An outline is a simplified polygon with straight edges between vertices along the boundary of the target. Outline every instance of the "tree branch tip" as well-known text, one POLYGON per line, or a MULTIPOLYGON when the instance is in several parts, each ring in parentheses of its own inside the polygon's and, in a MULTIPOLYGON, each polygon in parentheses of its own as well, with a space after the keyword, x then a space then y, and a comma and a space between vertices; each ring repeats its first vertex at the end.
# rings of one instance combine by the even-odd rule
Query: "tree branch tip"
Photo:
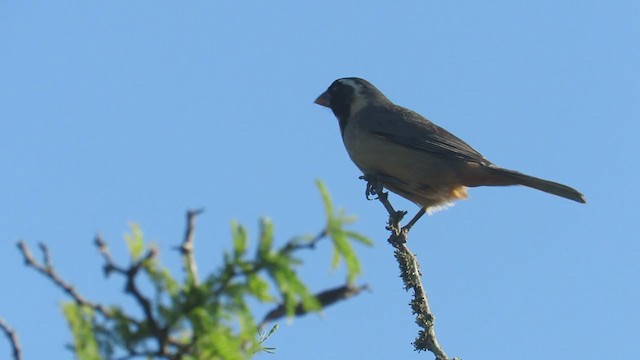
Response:
POLYGON ((105 277, 109 277, 114 270, 114 268, 112 264, 107 264, 103 265, 103 274, 105 277))
POLYGON ((205 212, 206 209, 203 207, 199 208, 193 209, 188 209, 187 211, 187 215, 190 217, 194 217, 199 215, 205 212))
POLYGON ((19 240, 16 245, 20 252, 22 253, 25 258, 25 261, 29 256, 30 258, 30 252, 26 243, 24 240, 19 240))
POLYGON ((94 244, 99 248, 107 247, 105 246, 107 245, 101 234, 97 233, 94 238, 94 244))
POLYGON ((44 243, 39 241, 38 246, 42 253, 44 265, 45 269, 49 270, 53 268, 53 267, 48 246, 44 243))
POLYGON ((4 319, 0 318, 0 329, 5 335, 10 344, 12 350, 13 360, 22 360, 22 353, 18 337, 16 331, 5 322, 4 319))
POLYGON ((157 247, 153 246, 151 247, 150 247, 148 252, 144 259, 142 260, 146 261, 150 260, 154 258, 159 254, 159 250, 157 247))

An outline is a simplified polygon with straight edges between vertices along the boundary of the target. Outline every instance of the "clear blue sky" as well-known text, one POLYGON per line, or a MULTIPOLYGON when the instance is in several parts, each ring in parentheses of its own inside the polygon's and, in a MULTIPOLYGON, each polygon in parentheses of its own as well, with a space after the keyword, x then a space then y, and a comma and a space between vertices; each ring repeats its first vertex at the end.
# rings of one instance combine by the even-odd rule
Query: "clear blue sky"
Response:
MULTIPOLYGON (((419 222, 411 234, 410 245, 421 260, 441 342, 449 355, 471 359, 639 359, 640 243, 637 229, 640 175, 637 145, 640 134, 640 3, 636 1, 399 1, 384 3, 329 1, 315 2, 182 2, 148 1, 70 2, 2 1, 0 10, 0 314, 19 331, 26 359, 71 359, 63 344, 71 339, 58 306, 65 297, 40 275, 24 267, 15 246, 17 239, 49 243, 58 271, 89 298, 122 302, 121 281, 101 279, 101 261, 91 242, 96 231, 104 235, 116 255, 125 258, 122 236, 129 222, 140 223, 147 237, 161 245, 163 261, 178 271, 180 262, 170 248, 181 239, 186 208, 205 207, 208 211, 199 218, 197 246, 201 271, 215 269, 229 240, 229 222, 234 219, 247 225, 254 236, 259 216, 272 217, 280 243, 298 233, 314 233, 323 226, 322 206, 313 180, 324 179, 336 203, 360 218, 353 228, 377 240, 374 248, 359 248, 365 274, 359 281, 370 285, 373 291, 326 310, 323 315, 285 321, 268 345, 278 348, 275 356, 264 354, 259 359, 433 358, 430 354, 415 353, 410 344, 417 332, 384 229, 385 212, 380 204, 364 200, 364 184, 344 151, 335 118, 312 101, 337 77, 360 76, 370 80, 397 103, 412 108, 456 134, 499 165, 569 184, 582 191, 590 203, 582 205, 521 187, 471 189, 471 199, 419 222)), ((344 282, 344 269, 331 271, 328 245, 309 255, 301 274, 315 291, 344 282)), ((393 196, 395 206, 415 212, 415 206, 393 196)), ((0 357, 6 358, 10 351, 1 339, 0 357)))

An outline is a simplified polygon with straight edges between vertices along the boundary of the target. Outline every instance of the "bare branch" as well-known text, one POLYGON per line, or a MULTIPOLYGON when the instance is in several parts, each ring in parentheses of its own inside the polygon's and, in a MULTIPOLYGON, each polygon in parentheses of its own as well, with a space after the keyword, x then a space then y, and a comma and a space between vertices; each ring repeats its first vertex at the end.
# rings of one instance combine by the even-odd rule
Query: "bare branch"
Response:
POLYGON ((91 302, 77 292, 74 287, 67 283, 58 275, 53 266, 48 247, 44 244, 40 242, 39 246, 43 254, 43 264, 35 260, 25 242, 21 240, 17 245, 23 256, 26 265, 33 268, 48 278, 74 300, 79 305, 90 307, 105 317, 109 317, 110 311, 103 305, 91 302))
POLYGON ((406 291, 413 289, 413 298, 411 302, 411 307, 416 317, 416 323, 422 328, 413 344, 417 351, 427 350, 433 353, 437 360, 450 360, 437 340, 434 327, 435 317, 430 308, 426 291, 421 279, 420 267, 416 257, 406 245, 409 231, 411 227, 424 213, 422 209, 404 228, 400 226, 400 222, 405 215, 406 211, 396 211, 388 200, 388 193, 383 191, 383 183, 372 175, 360 177, 367 182, 367 196, 376 195, 378 200, 382 203, 389 214, 389 219, 387 228, 391 233, 388 241, 395 249, 394 255, 399 265, 402 279, 406 291))
POLYGON ((10 343, 12 350, 13 360, 22 360, 21 350, 18 338, 16 332, 0 317, 0 328, 4 333, 10 343))
POLYGON ((204 209, 188 210, 186 215, 187 219, 187 222, 184 239, 179 249, 179 250, 183 257, 183 266, 188 278, 192 279, 193 283, 197 285, 199 281, 198 276, 196 263, 194 255, 194 242, 196 217, 204 212, 204 209))
POLYGON ((97 234, 94 240, 94 243, 98 249, 98 250, 103 257, 105 261, 105 265, 103 267, 104 274, 107 278, 112 272, 116 272, 125 275, 127 271, 123 267, 117 266, 113 260, 106 242, 102 239, 101 235, 97 234))
MULTIPOLYGON (((339 301, 348 299, 357 295, 363 291, 369 289, 368 285, 356 286, 349 284, 343 286, 323 291, 315 295, 314 296, 322 306, 323 309, 339 301)), ((262 322, 260 323, 259 328, 263 328, 267 323, 280 318, 286 315, 286 310, 284 304, 279 305, 279 306, 267 313, 262 322)), ((300 302, 295 309, 295 316, 301 316, 307 314, 307 312, 302 304, 300 302)))
POLYGON ((166 354, 166 347, 168 339, 168 330, 160 326, 153 311, 151 300, 142 293, 135 283, 136 276, 143 267, 147 261, 149 261, 157 255, 157 251, 153 248, 148 251, 146 255, 130 266, 128 270, 126 270, 126 279, 125 291, 133 296, 136 301, 141 308, 145 316, 144 320, 148 325, 150 330, 153 334, 158 343, 158 354, 166 354))

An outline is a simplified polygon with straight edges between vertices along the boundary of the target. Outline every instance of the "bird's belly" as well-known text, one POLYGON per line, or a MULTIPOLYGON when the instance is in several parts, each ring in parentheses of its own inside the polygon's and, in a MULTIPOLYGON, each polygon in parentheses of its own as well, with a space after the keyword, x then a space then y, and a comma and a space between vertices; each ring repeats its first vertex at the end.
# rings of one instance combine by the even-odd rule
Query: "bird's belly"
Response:
POLYGON ((416 150, 393 143, 381 137, 361 131, 350 131, 348 127, 343 140, 348 153, 353 162, 366 174, 380 175, 386 188, 424 207, 431 207, 446 204, 455 199, 466 198, 466 192, 462 184, 457 166, 459 161, 449 158, 445 158, 428 152, 416 150))

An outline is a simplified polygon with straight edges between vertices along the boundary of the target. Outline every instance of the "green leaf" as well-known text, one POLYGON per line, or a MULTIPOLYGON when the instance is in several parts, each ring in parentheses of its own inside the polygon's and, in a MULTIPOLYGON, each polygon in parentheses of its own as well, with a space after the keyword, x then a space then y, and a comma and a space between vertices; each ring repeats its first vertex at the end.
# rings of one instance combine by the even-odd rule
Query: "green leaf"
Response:
POLYGON ((298 276, 291 266, 293 261, 285 256, 276 256, 271 259, 271 263, 267 266, 268 272, 272 278, 282 296, 286 312, 288 316, 292 316, 295 312, 296 307, 300 300, 304 309, 308 312, 321 310, 321 305, 298 276))
POLYGON ((336 269, 339 266, 341 257, 340 258, 340 253, 336 247, 334 245, 332 253, 331 266, 332 269, 336 269))
POLYGON ((92 308, 87 307, 68 302, 62 305, 63 313, 71 329, 74 341, 74 350, 79 360, 98 360, 102 359, 99 352, 99 348, 94 331, 93 326, 94 317, 92 308))
POLYGON ((129 251, 130 255, 133 260, 138 260, 142 255, 144 251, 145 246, 144 245, 143 234, 139 226, 135 224, 130 224, 130 233, 125 233, 124 238, 129 251))
MULTIPOLYGON (((260 334, 259 343, 262 344, 273 334, 277 331, 278 327, 278 324, 275 324, 270 330, 267 334, 262 333, 260 334)), ((275 347, 261 347, 261 349, 260 350, 270 354, 274 354, 276 349, 275 347)))
POLYGON ((354 281, 356 276, 361 274, 361 268, 355 252, 350 244, 344 231, 340 230, 338 231, 334 231, 330 233, 331 237, 333 241, 335 251, 344 259, 347 267, 347 276, 350 283, 354 281))
POLYGON ((294 314, 296 303, 296 295, 291 284, 292 280, 295 276, 295 274, 292 269, 288 268, 288 265, 278 258, 270 259, 270 263, 267 267, 267 272, 272 279, 281 295, 286 312, 290 316, 294 314))
POLYGON ((334 217, 338 218, 341 224, 351 224, 356 222, 357 220, 357 216, 348 214, 342 209, 338 209, 338 214, 334 217))
POLYGON ((258 352, 261 348, 260 342, 256 335, 259 334, 259 330, 253 316, 248 307, 246 307, 239 312, 237 317, 240 333, 236 335, 239 336, 244 344, 246 344, 245 351, 249 353, 253 353, 258 352))
POLYGON ((263 347, 262 350, 263 351, 270 354, 275 354, 275 352, 276 348, 274 347, 263 347))
POLYGON ((333 207, 330 195, 326 187, 322 181, 318 179, 317 181, 316 179, 316 185, 318 188, 320 192, 325 209, 326 214, 329 219, 333 218, 333 207))
POLYGON ((180 289, 178 282, 175 280, 168 269, 164 268, 159 273, 163 283, 164 283, 164 288, 168 293, 171 297, 173 297, 177 296, 180 289))
POLYGON ((267 334, 261 338, 261 342, 263 342, 267 339, 278 330, 279 326, 278 324, 275 324, 271 329, 268 334, 267 334))
POLYGON ((239 337, 234 335, 231 329, 223 326, 218 326, 211 332, 202 336, 198 340, 197 346, 200 350, 200 356, 197 358, 206 359, 244 360, 248 357, 242 350, 242 344, 239 337))
POLYGON ((198 307, 193 309, 186 315, 190 322, 195 336, 199 337, 206 334, 210 333, 215 325, 216 319, 210 315, 208 311, 203 307, 198 307))
POLYGON ((269 302, 273 301, 273 297, 269 293, 269 287, 268 283, 259 276, 252 273, 247 276, 247 285, 250 293, 258 299, 264 302, 269 302))
POLYGON ((373 246, 374 242, 370 239, 363 235, 357 232, 346 230, 344 230, 345 235, 349 238, 356 241, 368 246, 373 246))
POLYGON ((260 221, 260 236, 258 250, 258 258, 264 258, 268 255, 271 250, 273 245, 274 235, 274 231, 273 224, 269 218, 262 218, 260 221))
POLYGON ((232 232, 233 248, 234 252, 234 257, 238 259, 245 253, 248 247, 248 237, 246 229, 241 225, 234 221, 233 220, 231 224, 232 232))

